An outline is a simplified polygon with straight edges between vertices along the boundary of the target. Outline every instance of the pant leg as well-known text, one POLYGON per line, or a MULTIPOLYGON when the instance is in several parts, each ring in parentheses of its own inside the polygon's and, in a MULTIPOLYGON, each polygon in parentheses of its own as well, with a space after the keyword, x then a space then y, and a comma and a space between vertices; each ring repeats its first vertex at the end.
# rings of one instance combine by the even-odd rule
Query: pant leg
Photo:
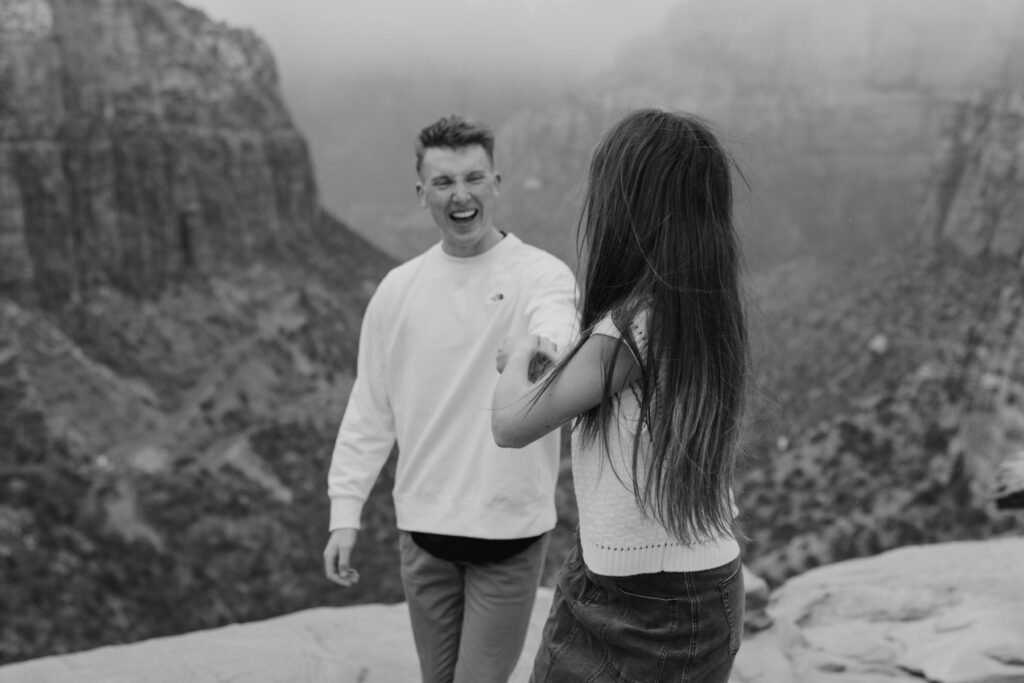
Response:
POLYGON ((546 533, 542 538, 518 554, 502 562, 467 566, 465 581, 465 604, 461 642, 455 675, 455 683, 506 683, 521 655, 541 575, 549 537, 546 533))
POLYGON ((399 542, 401 561, 401 576, 420 665, 423 683, 451 683, 454 678, 464 612, 464 569, 459 565, 435 558, 416 544, 408 532, 400 531, 399 542))

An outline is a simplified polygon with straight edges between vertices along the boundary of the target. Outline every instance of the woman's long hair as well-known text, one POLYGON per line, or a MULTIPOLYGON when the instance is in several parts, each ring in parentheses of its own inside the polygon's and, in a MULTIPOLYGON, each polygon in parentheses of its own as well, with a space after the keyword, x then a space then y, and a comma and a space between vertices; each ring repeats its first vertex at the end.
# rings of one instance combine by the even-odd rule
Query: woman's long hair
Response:
MULTIPOLYGON (((647 109, 630 114, 607 132, 594 152, 578 232, 583 268, 581 326, 585 333, 609 313, 639 363, 640 424, 632 448, 633 491, 639 506, 681 540, 699 541, 724 533, 735 533, 731 494, 747 374, 747 339, 739 283, 740 255, 732 214, 732 160, 705 123, 696 117, 647 109), (632 324, 643 324, 646 340, 638 342, 632 324), (649 456, 641 460, 641 443, 650 437, 649 456)), ((608 427, 615 419, 615 402, 611 396, 577 420, 585 444, 599 438, 608 445, 608 427)), ((608 395, 614 364, 614 355, 603 376, 608 395)), ((557 374, 578 347, 555 368, 557 374)))

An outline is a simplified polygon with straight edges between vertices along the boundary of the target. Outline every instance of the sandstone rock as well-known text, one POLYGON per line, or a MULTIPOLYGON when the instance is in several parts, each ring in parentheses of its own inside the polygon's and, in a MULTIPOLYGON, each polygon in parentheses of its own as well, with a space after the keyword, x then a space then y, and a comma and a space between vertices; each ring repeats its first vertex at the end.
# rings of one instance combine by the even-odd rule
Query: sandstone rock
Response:
POLYGON ((884 356, 889 350, 890 344, 888 336, 879 332, 871 338, 868 343, 868 348, 871 353, 877 356, 884 356))
POLYGON ((734 683, 895 682, 928 680, 937 683, 1024 682, 1024 576, 1017 568, 1024 566, 1024 538, 1004 539, 907 547, 870 557, 822 567, 793 578, 774 593, 768 611, 775 622, 771 629, 749 637, 741 649, 733 679, 734 683), (775 662, 764 668, 760 662, 775 662))
MULTIPOLYGON (((313 609, 252 624, 237 625, 127 645, 102 648, 78 654, 45 658, 0 668, 0 683, 223 683, 240 680, 255 683, 412 683, 421 680, 405 604, 313 609)), ((540 589, 522 657, 511 679, 512 683, 526 683, 531 663, 540 641, 540 632, 551 602, 551 590, 540 589)))
POLYGON ((769 602, 770 594, 768 583, 744 564, 743 569, 745 592, 745 606, 744 623, 745 631, 749 633, 759 631, 769 627, 772 622, 766 611, 769 602))
POLYGON ((144 292, 158 291, 169 280, 187 271, 209 272, 227 263, 248 260, 263 249, 282 249, 313 232, 319 219, 317 192, 306 144, 292 124, 279 92, 275 64, 267 46, 253 34, 208 20, 202 13, 166 0, 6 0, 0 10, 0 214, 0 285, 28 287, 50 301, 72 298, 95 281, 110 281, 144 292))
MULTIPOLYGON (((733 683, 894 683, 927 680, 939 683, 1024 682, 1024 579, 1011 569, 1024 565, 1024 538, 906 547, 874 557, 825 566, 792 579, 774 594, 769 611, 775 622, 771 628, 745 639, 731 679, 733 683)), ((415 655, 404 605, 309 610, 257 623, 232 626, 0 667, 0 683, 128 682, 133 681, 217 683, 243 677, 252 683, 341 681, 398 683, 418 680, 415 655)), ((523 656, 512 681, 525 681, 550 603, 551 590, 540 590, 523 656)))
POLYGON ((997 482, 996 495, 997 506, 1002 509, 1024 508, 1024 451, 1019 451, 1007 457, 997 470, 996 478, 997 482))
MULTIPOLYGON (((90 358, 61 330, 43 315, 0 298, 0 336, 5 342, 3 350, 22 387, 16 390, 0 377, 0 395, 9 390, 10 401, 28 405, 42 414, 51 434, 66 443, 77 457, 93 456, 116 446, 115 436, 127 440, 157 431, 165 422, 159 413, 157 397, 146 386, 119 376, 108 368, 90 358)), ((15 432, 22 428, 15 419, 7 427, 15 432)), ((18 411, 8 403, 7 417, 18 411)))
POLYGON ((977 98, 963 104, 948 125, 945 145, 934 161, 932 188, 921 210, 922 233, 932 242, 950 244, 970 256, 990 255, 1020 260, 1024 254, 1024 175, 1019 170, 1024 167, 1024 146, 1021 142, 1024 131, 1024 119, 1017 94, 1007 93, 977 98))
MULTIPOLYGON (((420 680, 413 641, 404 604, 312 609, 256 623, 237 625, 61 656, 46 657, 0 668, 0 683, 137 683, 225 683, 243 678, 249 683, 400 683, 420 680)), ((526 683, 551 602, 552 589, 540 588, 522 656, 510 683, 526 683)), ((784 655, 765 640, 750 646, 757 655, 757 669, 780 677, 766 680, 788 681, 784 674, 789 671, 784 655)), ((767 585, 744 566, 748 605, 758 605, 767 600, 767 585)))

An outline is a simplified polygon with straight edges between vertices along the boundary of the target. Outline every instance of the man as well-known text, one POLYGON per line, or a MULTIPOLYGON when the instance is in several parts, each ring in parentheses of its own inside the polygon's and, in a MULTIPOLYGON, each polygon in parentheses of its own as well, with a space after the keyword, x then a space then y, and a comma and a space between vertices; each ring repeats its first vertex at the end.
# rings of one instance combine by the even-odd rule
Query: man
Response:
POLYGON ((396 268, 383 279, 367 307, 360 336, 357 376, 335 445, 327 481, 331 505, 330 536, 323 554, 327 578, 346 587, 359 579, 349 563, 364 502, 396 439, 399 446, 394 495, 400 538, 401 573, 424 683, 506 682, 521 652, 543 563, 548 531, 555 526, 554 491, 558 468, 558 433, 521 450, 503 449, 495 444, 490 427, 490 406, 496 381, 495 354, 505 336, 536 334, 548 350, 567 348, 575 321, 575 280, 565 263, 495 228, 492 212, 502 179, 494 167, 493 134, 485 127, 453 115, 422 129, 416 145, 417 195, 440 232, 441 241, 425 253, 396 268))

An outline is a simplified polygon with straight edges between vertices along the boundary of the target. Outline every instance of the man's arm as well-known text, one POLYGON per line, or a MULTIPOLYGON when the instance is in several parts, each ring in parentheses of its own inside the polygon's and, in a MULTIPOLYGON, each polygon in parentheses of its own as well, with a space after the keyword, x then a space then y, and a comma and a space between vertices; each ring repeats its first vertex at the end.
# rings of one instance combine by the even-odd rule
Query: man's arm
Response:
POLYGON ((554 343, 558 354, 564 353, 573 342, 579 331, 577 321, 577 291, 575 279, 570 268, 553 256, 538 265, 536 278, 529 292, 525 313, 527 317, 527 334, 545 338, 554 343))
POLYGON ((360 524, 361 511, 370 491, 395 442, 393 415, 387 394, 381 325, 381 298, 376 294, 371 300, 364 316, 360 334, 356 377, 337 436, 327 477, 327 486, 330 503, 329 538, 323 553, 325 574, 329 580, 347 587, 359 579, 348 563, 360 524))

